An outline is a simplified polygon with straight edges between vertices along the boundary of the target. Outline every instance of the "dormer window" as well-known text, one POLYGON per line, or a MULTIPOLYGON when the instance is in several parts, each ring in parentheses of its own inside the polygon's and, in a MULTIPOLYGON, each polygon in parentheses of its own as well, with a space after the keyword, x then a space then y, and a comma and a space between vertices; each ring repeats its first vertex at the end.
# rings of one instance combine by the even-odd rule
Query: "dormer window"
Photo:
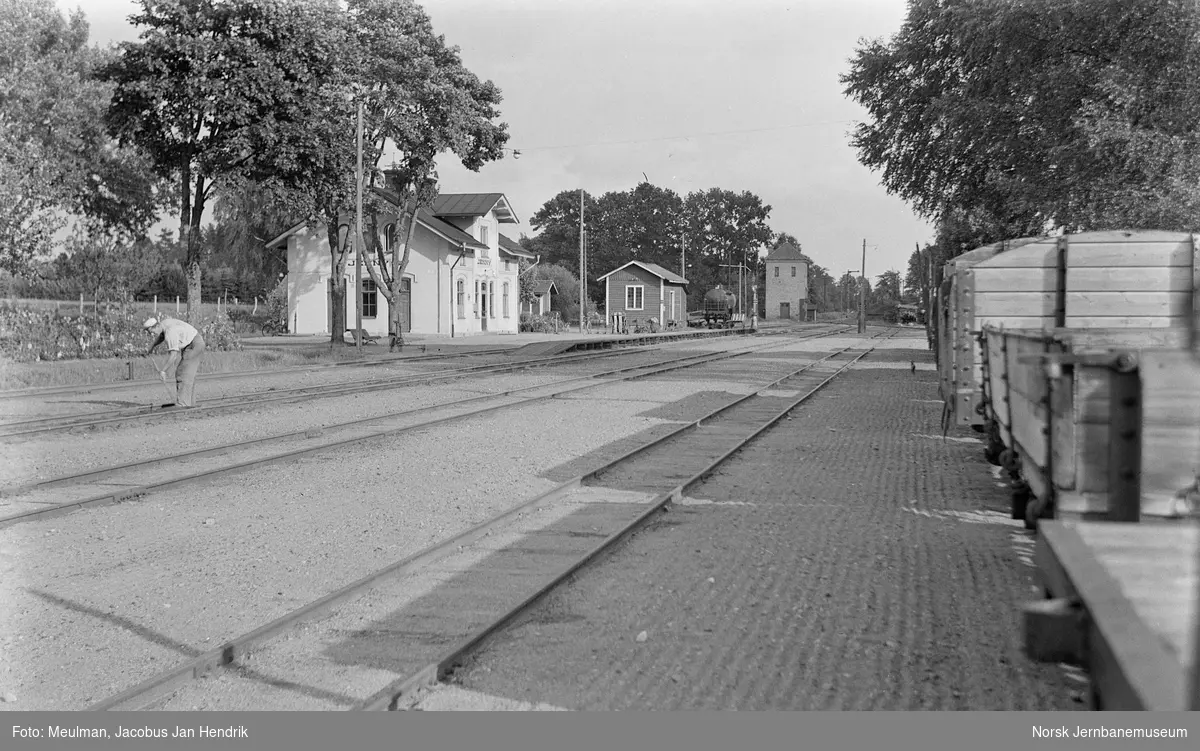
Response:
POLYGON ((485 245, 489 244, 488 226, 480 226, 480 242, 485 245))

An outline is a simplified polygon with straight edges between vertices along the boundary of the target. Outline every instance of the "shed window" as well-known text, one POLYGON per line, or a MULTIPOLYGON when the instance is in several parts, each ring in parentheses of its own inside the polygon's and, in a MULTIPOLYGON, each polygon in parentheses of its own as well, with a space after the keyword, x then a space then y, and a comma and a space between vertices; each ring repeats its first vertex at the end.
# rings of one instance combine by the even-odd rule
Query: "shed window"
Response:
POLYGON ((626 285, 626 310, 644 310, 644 286, 640 285, 626 285))
POLYGON ((797 276, 797 267, 793 266, 792 268, 791 266, 791 275, 793 278, 797 276))
POLYGON ((780 269, 778 266, 774 267, 774 277, 778 278, 780 275, 780 269))

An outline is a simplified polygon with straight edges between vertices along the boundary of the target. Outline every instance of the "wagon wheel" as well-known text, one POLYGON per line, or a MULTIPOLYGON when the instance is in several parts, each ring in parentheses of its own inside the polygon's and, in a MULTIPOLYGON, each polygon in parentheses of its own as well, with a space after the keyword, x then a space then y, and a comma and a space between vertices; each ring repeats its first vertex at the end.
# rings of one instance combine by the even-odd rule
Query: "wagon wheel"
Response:
POLYGON ((1024 515, 1025 529, 1030 530, 1037 530, 1038 524, 1038 519, 1041 518, 1045 507, 1045 503, 1042 499, 1034 497, 1026 506, 1024 510, 1024 515))
POLYGON ((987 441, 985 449, 985 457, 988 462, 994 466, 1002 466, 1002 458, 1006 448, 1003 443, 997 422, 989 419, 987 422, 987 441))
MULTIPOLYGON (((1030 506, 1030 490, 1026 484, 1022 483, 1013 487, 1010 494, 1011 506, 1011 518, 1016 519, 1026 519, 1026 515, 1030 506)), ((1027 521, 1026 528, 1030 528, 1027 521)))

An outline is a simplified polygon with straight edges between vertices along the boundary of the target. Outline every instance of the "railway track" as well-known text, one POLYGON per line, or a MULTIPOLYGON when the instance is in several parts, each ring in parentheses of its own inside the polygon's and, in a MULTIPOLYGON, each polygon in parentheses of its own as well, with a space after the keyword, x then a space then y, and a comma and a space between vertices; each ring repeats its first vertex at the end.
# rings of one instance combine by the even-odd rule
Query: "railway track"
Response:
MULTIPOLYGON (((207 480, 217 476, 295 460, 305 456, 401 434, 606 385, 621 380, 630 380, 671 370, 741 356, 781 346, 780 341, 766 345, 728 352, 696 354, 566 378, 555 382, 491 393, 329 425, 173 454, 0 489, 0 494, 16 512, 0 517, 0 528, 32 521, 43 520, 78 510, 134 500, 157 492, 207 480), (301 442, 304 446, 278 452, 278 444, 301 442), (182 475, 176 472, 179 465, 194 470, 182 475)), ((572 358, 558 362, 572 363, 592 358, 572 358)), ((836 331, 805 338, 822 338, 836 331)))
MULTIPOLYGON (((368 360, 355 360, 271 369, 269 375, 293 375, 334 370, 352 370, 361 368, 382 367, 408 363, 471 357, 508 354, 512 352, 511 348, 492 349, 461 352, 441 352, 429 354, 389 356, 368 360)), ((130 379, 110 382, 0 390, 0 401, 72 394, 94 394, 98 392, 127 390, 131 388, 154 387, 158 381, 148 378, 130 379)), ((234 371, 219 373, 205 373, 197 376, 197 384, 258 377, 262 375, 262 371, 234 371)))
MULTIPOLYGON (((93 710, 160 709, 302 709, 392 710, 410 708, 425 688, 447 677, 468 655, 555 589, 669 506, 753 440, 878 346, 868 342, 860 352, 849 347, 793 369, 776 379, 604 464, 485 522, 390 565, 256 629, 89 707, 93 710)), ((894 330, 871 338, 891 338, 894 330)))
POLYGON ((445 381, 477 374, 498 374, 543 366, 598 359, 627 353, 623 351, 600 351, 532 358, 504 364, 488 363, 431 372, 361 380, 335 385, 303 386, 244 395, 212 398, 197 406, 183 410, 165 410, 151 406, 55 416, 29 420, 0 423, 0 438, 26 437, 68 430, 75 431, 135 422, 141 423, 164 418, 171 419, 243 409, 303 402, 318 398, 329 398, 382 391, 414 385, 445 381))
MULTIPOLYGON (((67 431, 76 432, 133 423, 142 424, 164 420, 185 419, 197 416, 269 406, 296 403, 318 398, 330 398, 389 390, 413 385, 447 381, 478 374, 497 374, 559 364, 588 361, 646 351, 644 345, 636 350, 625 348, 597 350, 528 358, 512 362, 491 362, 437 371, 357 380, 348 383, 302 386, 206 399, 202 404, 183 410, 165 409, 151 405, 51 416, 25 420, 0 422, 0 440, 31 437, 67 431)), ((833 329, 813 334, 818 337, 831 335, 847 329, 833 329)), ((127 383, 104 388, 131 388, 127 383)), ((398 359, 369 365, 396 364, 398 359)), ((56 391, 44 391, 37 395, 60 393, 56 391)), ((242 373, 233 375, 244 379, 248 374, 242 373)), ((299 369, 295 372, 307 372, 311 369, 299 369)), ((317 369, 327 369, 334 366, 321 366, 317 369)))

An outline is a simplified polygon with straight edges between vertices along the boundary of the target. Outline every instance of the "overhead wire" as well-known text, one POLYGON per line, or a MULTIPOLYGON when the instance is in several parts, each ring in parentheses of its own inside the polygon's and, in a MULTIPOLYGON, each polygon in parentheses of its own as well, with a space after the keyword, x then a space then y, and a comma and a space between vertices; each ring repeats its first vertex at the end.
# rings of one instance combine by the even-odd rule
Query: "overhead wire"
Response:
POLYGON ((667 141, 757 133, 834 124, 846 124, 858 122, 854 120, 828 120, 768 127, 723 131, 706 132, 639 139, 632 139, 613 141, 597 141, 584 143, 525 147, 513 149, 523 154, 530 152, 618 145, 626 145, 667 141))

